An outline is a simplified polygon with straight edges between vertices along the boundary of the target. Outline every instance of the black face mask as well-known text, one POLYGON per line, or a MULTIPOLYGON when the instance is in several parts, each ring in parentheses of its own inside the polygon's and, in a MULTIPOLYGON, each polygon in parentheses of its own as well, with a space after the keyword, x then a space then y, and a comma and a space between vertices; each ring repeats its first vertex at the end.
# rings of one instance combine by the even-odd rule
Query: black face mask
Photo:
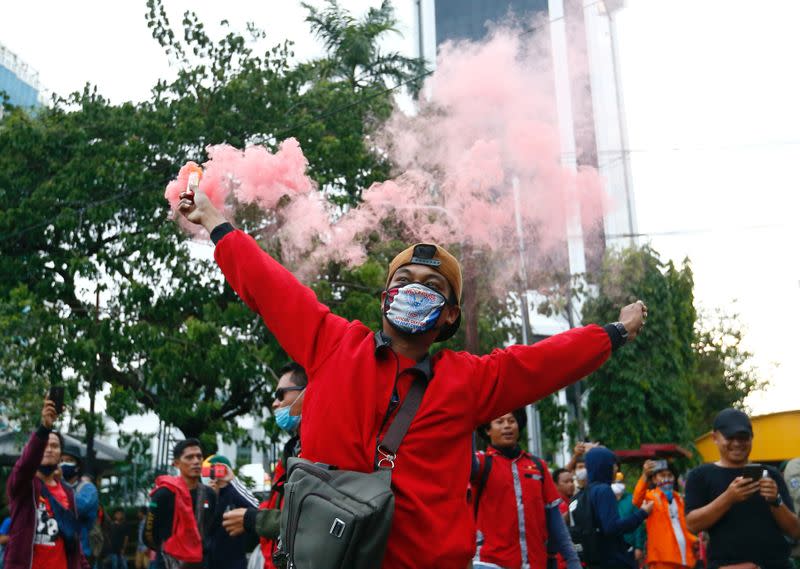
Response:
POLYGON ((512 460, 516 458, 520 455, 522 451, 521 447, 517 444, 509 447, 500 447, 493 445, 491 446, 494 448, 504 456, 507 458, 512 460))
POLYGON ((50 475, 56 470, 57 466, 58 465, 41 465, 38 467, 38 471, 45 476, 49 476, 50 475))

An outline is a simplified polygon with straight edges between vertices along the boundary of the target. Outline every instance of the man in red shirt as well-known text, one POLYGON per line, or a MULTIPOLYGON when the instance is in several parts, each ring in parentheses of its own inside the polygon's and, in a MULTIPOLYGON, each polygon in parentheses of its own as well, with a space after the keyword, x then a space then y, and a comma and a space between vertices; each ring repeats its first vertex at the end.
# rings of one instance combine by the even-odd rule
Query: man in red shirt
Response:
MULTIPOLYGON (((559 504, 559 511, 566 523, 568 520, 569 504, 572 498, 575 494, 575 483, 574 474, 565 468, 558 468, 553 473, 553 479, 559 494, 562 500, 559 504)), ((556 561, 558 569, 566 569, 567 564, 563 557, 559 554, 555 554, 556 561)))
POLYGON ((76 506, 73 491, 56 476, 63 446, 63 436, 52 430, 57 415, 55 404, 47 399, 42 410, 40 427, 33 433, 13 468, 7 484, 11 519, 10 538, 5 554, 5 569, 77 569, 88 566, 80 548, 76 506))
POLYGON ((555 485, 545 462, 519 448, 520 427, 525 425, 524 409, 495 418, 478 432, 487 436, 490 443, 485 453, 475 453, 479 464, 476 470, 475 490, 478 532, 482 539, 474 564, 475 569, 493 567, 508 569, 543 568, 547 566, 548 550, 560 553, 568 560, 570 569, 580 569, 580 564, 559 508, 563 501, 555 485))
POLYGON ((602 327, 595 325, 574 329, 530 346, 511 346, 482 357, 443 349, 429 358, 430 346, 452 336, 459 326, 462 279, 460 265, 452 255, 437 245, 419 244, 400 253, 390 264, 382 299, 383 325, 377 333, 357 321, 350 322, 331 313, 313 293, 241 231, 235 230, 201 191, 182 193, 179 210, 190 222, 204 226, 216 245, 215 258, 231 287, 264 321, 289 356, 305 368, 309 378, 301 426, 304 458, 346 470, 371 473, 376 467, 376 443, 386 431, 415 378, 423 374, 428 381, 423 399, 393 461, 392 487, 395 497, 394 517, 382 565, 384 569, 435 567, 439 569, 464 569, 475 552, 475 526, 463 491, 469 483, 472 433, 477 426, 565 387, 599 368, 615 348, 634 338, 642 326, 646 308, 641 302, 622 308, 619 322, 602 327))
POLYGON ((575 486, 574 475, 568 470, 564 468, 559 468, 553 472, 553 479, 563 502, 558 506, 562 514, 568 514, 568 505, 575 493, 575 486))

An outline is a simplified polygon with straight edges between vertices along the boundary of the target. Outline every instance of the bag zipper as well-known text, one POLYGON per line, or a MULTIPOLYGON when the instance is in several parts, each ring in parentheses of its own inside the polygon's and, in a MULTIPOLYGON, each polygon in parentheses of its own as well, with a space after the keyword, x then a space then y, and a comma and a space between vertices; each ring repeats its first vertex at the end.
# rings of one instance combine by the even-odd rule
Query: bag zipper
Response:
POLYGON ((299 469, 309 473, 327 482, 329 482, 332 478, 330 474, 325 470, 315 466, 301 462, 295 465, 293 469, 299 469))

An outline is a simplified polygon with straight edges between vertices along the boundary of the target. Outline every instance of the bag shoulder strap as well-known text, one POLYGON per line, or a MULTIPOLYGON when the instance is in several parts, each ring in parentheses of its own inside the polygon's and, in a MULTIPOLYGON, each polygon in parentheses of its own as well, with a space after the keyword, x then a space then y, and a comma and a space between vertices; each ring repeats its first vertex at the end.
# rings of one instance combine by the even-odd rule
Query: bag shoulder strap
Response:
POLYGON ((412 371, 416 376, 395 417, 383 438, 377 445, 376 462, 376 470, 393 470, 398 449, 409 428, 420 405, 429 380, 431 376, 431 365, 430 356, 426 356, 426 358, 407 371, 412 371))
POLYGON ((545 469, 543 461, 538 457, 534 455, 530 455, 538 470, 541 476, 541 480, 540 481, 542 485, 544 485, 545 469))
POLYGON ((205 485, 201 483, 197 488, 197 493, 194 516, 197 526, 197 528, 202 540, 204 535, 203 526, 205 503, 205 496, 206 490, 205 485))
POLYGON ((492 460, 493 458, 491 454, 485 454, 484 463, 479 479, 474 501, 474 515, 476 519, 479 508, 480 499, 486 484, 492 467, 492 460))

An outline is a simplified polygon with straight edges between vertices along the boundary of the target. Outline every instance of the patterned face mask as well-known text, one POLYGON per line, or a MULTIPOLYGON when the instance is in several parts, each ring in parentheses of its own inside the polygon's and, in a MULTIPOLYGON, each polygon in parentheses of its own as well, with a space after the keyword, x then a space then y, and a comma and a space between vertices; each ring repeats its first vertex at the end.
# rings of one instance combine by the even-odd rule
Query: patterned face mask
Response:
POLYGON ((383 308, 384 315, 392 326, 401 331, 410 334, 419 334, 427 332, 434 328, 443 308, 447 303, 445 297, 439 292, 419 283, 411 283, 401 287, 397 287, 387 290, 383 308))

